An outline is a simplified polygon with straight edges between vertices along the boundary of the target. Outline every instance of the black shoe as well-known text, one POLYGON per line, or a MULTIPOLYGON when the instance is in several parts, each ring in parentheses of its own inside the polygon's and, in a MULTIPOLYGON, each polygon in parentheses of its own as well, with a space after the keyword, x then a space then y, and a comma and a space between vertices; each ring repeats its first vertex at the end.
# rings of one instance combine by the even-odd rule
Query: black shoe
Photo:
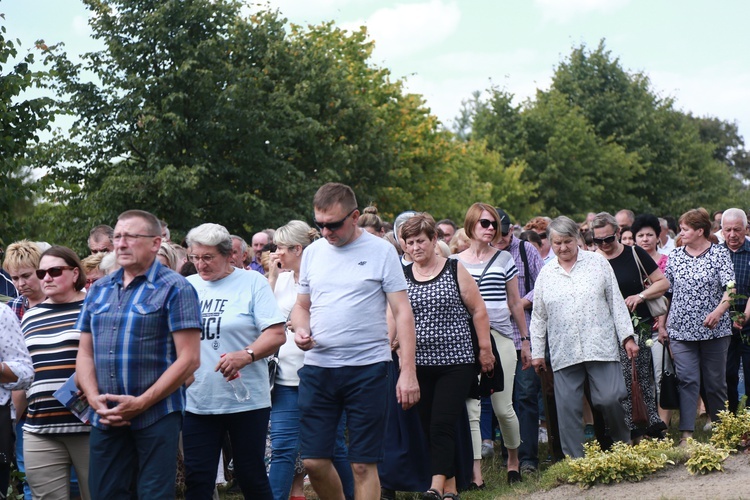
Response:
POLYGON ((522 477, 519 471, 507 471, 507 476, 508 484, 512 485, 512 484, 520 482, 522 482, 522 477))
POLYGON ((395 490, 384 488, 381 487, 381 494, 380 499, 383 500, 395 500, 396 498, 396 494, 395 490))
POLYGON ((486 485, 484 482, 480 485, 478 485, 474 482, 471 482, 467 488, 466 490, 469 491, 477 491, 486 489, 486 485))

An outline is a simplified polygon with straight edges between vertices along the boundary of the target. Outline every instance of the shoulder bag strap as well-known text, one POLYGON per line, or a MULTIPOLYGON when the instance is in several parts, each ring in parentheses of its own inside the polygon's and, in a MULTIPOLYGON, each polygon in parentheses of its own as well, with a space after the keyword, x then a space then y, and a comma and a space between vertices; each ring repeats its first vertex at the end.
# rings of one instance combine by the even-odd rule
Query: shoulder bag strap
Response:
POLYGON ((481 274, 478 280, 477 281, 477 286, 479 287, 483 278, 493 263, 497 258, 500 254, 502 252, 498 250, 493 256, 488 263, 481 274))
POLYGON ((525 246, 525 241, 519 239, 519 250, 520 254, 524 267, 524 278, 525 290, 527 294, 532 290, 531 286, 530 271, 529 267, 527 254, 525 246))
MULTIPOLYGON (((642 285, 644 281, 651 285, 651 281, 643 265, 639 258, 634 245, 631 247, 633 254, 634 258, 637 264, 639 270, 639 274, 644 277, 642 285)), ((644 290, 647 288, 643 285, 644 290)))

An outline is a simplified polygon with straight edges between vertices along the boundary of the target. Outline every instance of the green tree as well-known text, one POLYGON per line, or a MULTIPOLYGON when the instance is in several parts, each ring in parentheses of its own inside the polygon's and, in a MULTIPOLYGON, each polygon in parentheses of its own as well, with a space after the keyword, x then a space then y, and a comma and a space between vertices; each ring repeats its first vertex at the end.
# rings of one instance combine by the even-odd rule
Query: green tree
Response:
MULTIPOLYGON (((39 142, 39 133, 48 129, 51 118, 50 105, 52 101, 48 98, 24 98, 25 92, 35 86, 42 75, 32 69, 34 58, 33 53, 27 53, 8 70, 8 65, 18 57, 21 44, 19 40, 8 40, 5 35, 7 30, 3 23, 0 27, 0 177, 4 178, 0 191, 0 243, 8 243, 26 236, 31 228, 28 220, 39 185, 34 180, 30 164, 30 157, 35 143, 39 142)), ((5 16, 0 13, 0 17, 4 24, 5 16)))

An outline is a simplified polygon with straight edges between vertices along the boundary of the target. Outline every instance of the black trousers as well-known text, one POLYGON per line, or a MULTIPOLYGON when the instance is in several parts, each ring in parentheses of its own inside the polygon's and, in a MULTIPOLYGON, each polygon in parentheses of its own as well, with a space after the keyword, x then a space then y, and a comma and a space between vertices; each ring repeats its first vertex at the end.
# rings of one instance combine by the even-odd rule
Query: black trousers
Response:
POLYGON ((474 365, 470 364, 463 365, 429 366, 417 366, 417 375, 421 396, 417 407, 420 414, 423 429, 427 436, 430 450, 431 468, 432 475, 443 475, 450 479, 456 475, 455 458, 455 425, 462 413, 472 383, 476 384, 476 374, 474 365))

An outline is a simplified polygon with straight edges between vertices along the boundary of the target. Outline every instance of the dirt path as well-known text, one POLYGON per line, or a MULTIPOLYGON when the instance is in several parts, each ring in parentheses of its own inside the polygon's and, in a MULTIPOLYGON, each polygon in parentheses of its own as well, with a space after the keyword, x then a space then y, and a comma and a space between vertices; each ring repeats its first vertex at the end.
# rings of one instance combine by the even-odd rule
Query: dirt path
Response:
POLYGON ((595 486, 589 489, 582 489, 575 485, 565 485, 546 492, 538 492, 528 497, 537 500, 560 499, 576 499, 580 500, 597 499, 615 500, 626 499, 646 500, 651 499, 731 499, 750 498, 750 454, 733 454, 724 462, 725 472, 715 472, 705 475, 691 476, 683 464, 668 468, 655 474, 651 478, 635 483, 623 483, 595 486))

